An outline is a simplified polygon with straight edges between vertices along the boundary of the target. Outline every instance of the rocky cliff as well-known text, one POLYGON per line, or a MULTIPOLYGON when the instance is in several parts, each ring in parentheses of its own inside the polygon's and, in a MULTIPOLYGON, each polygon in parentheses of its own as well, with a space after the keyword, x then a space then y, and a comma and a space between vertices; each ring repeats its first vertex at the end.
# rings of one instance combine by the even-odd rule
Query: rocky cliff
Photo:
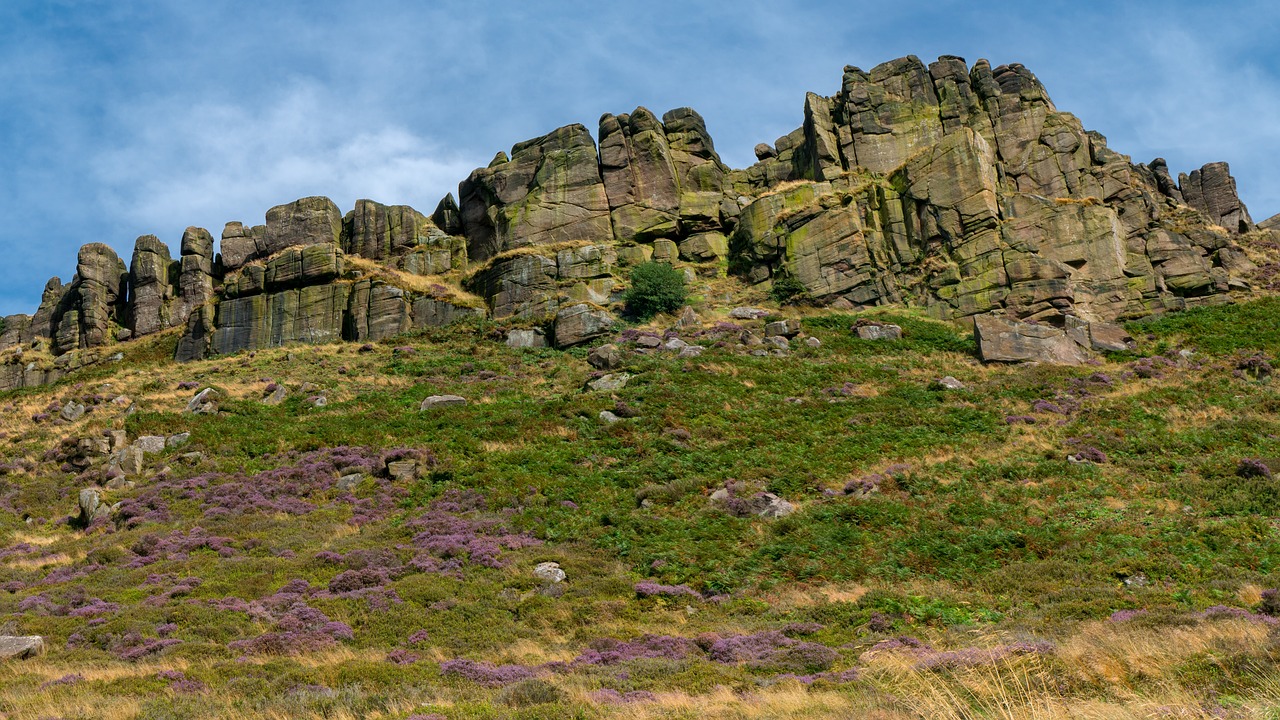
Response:
POLYGON ((382 339, 408 330, 478 315, 540 323, 602 311, 619 298, 626 266, 649 260, 677 263, 691 276, 735 275, 756 286, 786 278, 814 304, 848 309, 887 304, 920 305, 938 318, 964 318, 1000 308, 1015 317, 1062 325, 1072 316, 1087 321, 1124 320, 1228 299, 1251 288, 1250 241, 1280 242, 1274 218, 1255 227, 1225 163, 1209 164, 1174 181, 1163 159, 1136 165, 1055 105, 1034 75, 1019 64, 997 67, 946 56, 929 65, 909 56, 866 71, 846 66, 840 91, 832 97, 807 94, 801 127, 774 142, 756 146, 757 164, 739 170, 723 164, 701 116, 686 107, 658 116, 644 108, 600 117, 596 143, 586 126, 572 125, 515 146, 469 176, 428 216, 411 208, 361 200, 345 215, 328 198, 306 198, 268 210, 264 225, 226 224, 216 255, 211 233, 189 227, 176 257, 153 235, 139 238, 128 266, 105 244, 82 247, 72 281, 49 280, 36 314, 5 317, 0 341, 9 361, 0 386, 46 382, 50 369, 22 362, 22 348, 46 346, 55 357, 173 328, 182 328, 176 359, 185 360, 293 342, 382 339))

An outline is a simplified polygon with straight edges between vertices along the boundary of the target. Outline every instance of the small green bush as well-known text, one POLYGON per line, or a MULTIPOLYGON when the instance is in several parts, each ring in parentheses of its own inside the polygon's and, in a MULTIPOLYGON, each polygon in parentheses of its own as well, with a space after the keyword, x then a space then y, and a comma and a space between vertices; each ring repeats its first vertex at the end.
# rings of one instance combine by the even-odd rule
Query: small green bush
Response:
POLYGON ((683 274, 667 263, 647 262, 634 267, 630 277, 631 285, 624 296, 627 312, 639 319, 648 319, 661 312, 671 312, 681 307, 685 303, 686 293, 683 274))
POLYGON ((565 694, 557 687, 545 681, 537 679, 527 679, 506 687, 497 696, 498 702, 513 707, 527 707, 538 705, 556 703, 566 698, 565 694))
POLYGON ((793 304, 801 302, 807 298, 807 288, 801 281, 789 274, 780 274, 772 280, 770 292, 772 299, 781 304, 793 304))

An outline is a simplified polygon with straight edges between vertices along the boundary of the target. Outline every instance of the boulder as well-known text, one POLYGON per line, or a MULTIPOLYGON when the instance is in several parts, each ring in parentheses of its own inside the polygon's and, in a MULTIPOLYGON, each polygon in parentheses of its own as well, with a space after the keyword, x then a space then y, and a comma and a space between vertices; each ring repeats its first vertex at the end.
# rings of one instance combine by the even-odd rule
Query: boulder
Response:
POLYGON ((940 389, 955 391, 964 390, 966 386, 959 380, 951 376, 945 376, 934 381, 935 386, 940 389))
POLYGON ((433 395, 424 399, 420 406, 420 412, 430 410, 441 407, 463 405, 467 404, 467 400, 462 397, 454 395, 433 395))
POLYGON ((566 578, 566 574, 557 562, 544 562, 536 565, 533 571, 534 577, 547 583, 552 584, 564 582, 566 578))
POLYGON ((770 519, 784 517, 793 513, 795 509, 793 504, 772 493, 766 492, 761 492, 745 497, 738 496, 734 491, 722 488, 709 496, 712 503, 720 506, 728 513, 737 517, 747 517, 756 516, 770 519))
POLYGON ((1135 339, 1122 327, 1114 324, 1099 322, 1093 322, 1088 325, 1088 333, 1091 347, 1095 350, 1104 351, 1121 352, 1134 349, 1136 345, 1135 339))
POLYGON ((607 410, 602 410, 598 415, 600 420, 607 425, 611 425, 620 421, 621 419, 618 415, 611 411, 607 410))
POLYGON ((767 310, 757 308, 745 307, 735 307, 729 313, 729 317, 733 319, 756 320, 764 317, 770 314, 767 310))
POLYGON ((765 327, 765 337, 779 337, 790 338, 798 335, 801 330, 800 321, 793 319, 768 322, 765 327))
POLYGON ((387 471, 390 478, 396 481, 405 482, 413 480, 417 477, 419 468, 418 462, 413 460, 401 460, 387 463, 387 471))
POLYGON ((621 366, 622 362, 622 356, 618 348, 612 344, 605 344, 591 350, 587 357, 588 363, 593 367, 600 370, 611 370, 621 366))
POLYGON ((343 227, 342 216, 337 206, 327 197, 306 197, 290 203, 274 207, 267 211, 265 230, 259 252, 262 257, 268 257, 290 247, 320 244, 325 245, 339 245, 343 227))
POLYGON ((287 389, 282 385, 277 385, 274 389, 263 398, 261 402, 266 405, 271 406, 276 406, 283 403, 287 396, 287 389))
POLYGON ((154 454, 162 452, 166 446, 166 438, 162 436, 148 435, 137 438, 134 443, 134 447, 144 453, 149 453, 154 454))
POLYGON ((80 491, 78 497, 79 516, 78 521, 80 526, 87 527, 95 520, 110 515, 112 509, 101 502, 101 497, 98 491, 94 489, 88 488, 80 491))
POLYGON ((1066 365, 1080 365, 1090 358, 1088 351, 1069 335, 1065 329, 1041 324, 1034 324, 1016 321, 990 314, 975 316, 974 333, 980 357, 984 362, 1041 362, 1066 365))
POLYGON ((212 388, 205 388, 196 394, 186 405, 185 411, 194 414, 216 414, 219 408, 218 403, 220 397, 218 392, 212 388))
POLYGON ((861 322, 854 327, 854 331, 860 339, 876 341, 887 340, 898 340, 902 338, 902 331, 901 327, 893 324, 874 322, 861 322))
POLYGON ((77 421, 84 416, 87 410, 84 405, 73 400, 68 402, 62 406, 59 415, 62 419, 71 422, 77 421))
POLYGON ((6 636, 0 635, 0 660, 17 660, 33 658, 44 654, 46 650, 46 645, 42 636, 6 636))
POLYGON ((506 340, 506 345, 511 348, 522 349, 544 348, 548 346, 547 340, 544 332, 540 329, 513 329, 508 332, 506 340))
POLYGON ((170 449, 182 447, 190 441, 191 433, 187 432, 183 432, 168 437, 165 442, 165 447, 170 449))
POLYGON ((615 373, 601 376, 588 381, 585 386, 591 390, 595 391, 612 392, 623 388, 632 377, 626 373, 615 373))
POLYGON ((564 308, 557 312, 554 323, 554 343, 556 347, 561 348, 573 346, 607 334, 613 330, 616 321, 610 313, 587 304, 583 303, 564 308))

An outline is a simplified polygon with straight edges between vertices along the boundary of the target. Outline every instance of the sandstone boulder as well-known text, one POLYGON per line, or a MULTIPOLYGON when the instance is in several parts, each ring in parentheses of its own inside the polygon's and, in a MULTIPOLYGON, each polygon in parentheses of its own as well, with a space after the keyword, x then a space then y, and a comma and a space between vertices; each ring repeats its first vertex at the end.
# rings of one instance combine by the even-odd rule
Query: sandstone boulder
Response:
POLYGON ((557 312, 554 324, 554 343, 556 347, 561 348, 574 346, 604 335, 612 331, 616 324, 615 318, 607 312, 586 304, 578 304, 564 308, 557 312))
POLYGON ((42 636, 0 636, 0 660, 19 660, 33 658, 44 654, 46 650, 46 645, 42 636))
POLYGON ((1082 364, 1090 358, 1088 352, 1062 328, 1016 321, 988 314, 976 316, 974 320, 974 333, 981 359, 985 362, 1044 362, 1053 364, 1074 365, 1082 364))

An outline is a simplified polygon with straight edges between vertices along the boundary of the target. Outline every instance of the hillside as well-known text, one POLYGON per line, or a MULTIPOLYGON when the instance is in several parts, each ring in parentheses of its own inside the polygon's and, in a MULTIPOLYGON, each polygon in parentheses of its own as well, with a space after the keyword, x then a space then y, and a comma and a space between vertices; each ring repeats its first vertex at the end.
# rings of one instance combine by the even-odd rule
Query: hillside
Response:
POLYGON ((866 72, 850 67, 837 97, 808 96, 802 128, 758 150, 759 164, 741 171, 723 166, 697 113, 604 115, 597 140, 579 125, 516 146, 473 174, 430 215, 364 200, 345 215, 327 198, 307 198, 270 209, 264 225, 187 230, 176 261, 158 238, 142 237, 128 267, 104 244, 85 245, 72 281, 51 280, 36 314, 5 318, 0 345, 0 718, 850 718, 1271 718, 1280 702, 1280 399, 1273 376, 1280 345, 1280 232, 1274 219, 1254 225, 1223 163, 1173 180, 1163 162, 1134 164, 1059 110, 1026 68, 904 58, 866 72), (643 273, 683 282, 688 297, 654 317, 635 315, 643 273))

